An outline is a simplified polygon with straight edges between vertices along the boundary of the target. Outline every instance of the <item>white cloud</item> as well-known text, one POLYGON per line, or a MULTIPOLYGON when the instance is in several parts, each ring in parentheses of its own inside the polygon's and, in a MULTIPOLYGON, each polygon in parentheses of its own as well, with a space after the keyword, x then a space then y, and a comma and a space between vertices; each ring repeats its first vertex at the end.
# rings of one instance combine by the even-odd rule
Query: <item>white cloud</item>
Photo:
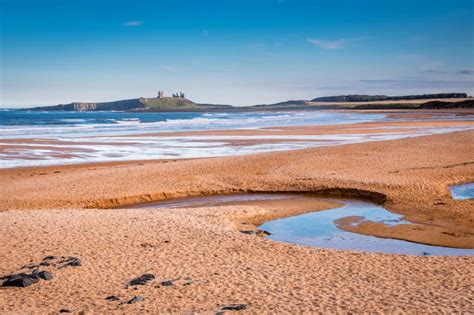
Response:
POLYGON ((127 21, 122 24, 123 26, 130 27, 136 27, 140 26, 144 24, 143 21, 133 20, 131 21, 127 21))
POLYGON ((332 40, 312 39, 307 38, 309 39, 306 40, 313 45, 322 49, 326 49, 330 50, 341 49, 345 47, 348 44, 362 40, 363 38, 342 39, 332 40))

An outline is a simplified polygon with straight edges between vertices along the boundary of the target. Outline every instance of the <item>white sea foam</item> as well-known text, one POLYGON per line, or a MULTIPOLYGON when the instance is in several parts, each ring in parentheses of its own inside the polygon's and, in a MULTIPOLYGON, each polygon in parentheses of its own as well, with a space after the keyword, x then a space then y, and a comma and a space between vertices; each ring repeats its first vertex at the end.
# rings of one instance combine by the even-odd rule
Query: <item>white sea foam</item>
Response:
POLYGON ((276 151, 302 149, 310 147, 329 146, 383 140, 389 140, 438 133, 443 133, 472 128, 471 126, 461 126, 453 128, 423 128, 418 131, 399 133, 386 132, 374 134, 299 135, 228 136, 219 136, 159 137, 154 136, 128 137, 116 137, 110 136, 93 138, 94 144, 89 144, 91 139, 71 138, 67 137, 63 139, 74 144, 65 144, 60 141, 46 144, 38 143, 8 143, 13 149, 17 144, 23 147, 6 151, 6 154, 0 154, 0 168, 62 164, 93 162, 155 159, 182 158, 213 157, 251 154, 270 151, 276 151), (233 140, 280 140, 279 142, 263 143, 256 142, 241 146, 232 145, 233 140), (67 153, 67 157, 61 157, 61 153, 67 153), (16 159, 11 159, 12 155, 16 159))
POLYGON ((88 120, 86 119, 62 119, 60 120, 64 122, 77 123, 85 122, 88 120))

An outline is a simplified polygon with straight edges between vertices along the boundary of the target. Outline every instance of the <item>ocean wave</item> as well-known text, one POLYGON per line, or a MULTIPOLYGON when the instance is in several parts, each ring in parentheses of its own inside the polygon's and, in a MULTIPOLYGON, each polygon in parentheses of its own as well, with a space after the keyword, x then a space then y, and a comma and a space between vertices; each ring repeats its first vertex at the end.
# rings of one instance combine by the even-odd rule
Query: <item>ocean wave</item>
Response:
POLYGON ((71 113, 65 114, 61 112, 51 113, 38 118, 38 112, 32 112, 31 118, 25 119, 21 117, 23 122, 31 120, 32 124, 12 125, 3 125, 0 119, 0 138, 33 137, 44 138, 118 135, 137 134, 142 133, 192 131, 218 129, 222 130, 233 129, 251 129, 276 126, 337 124, 355 121, 359 122, 372 121, 383 119, 386 115, 376 114, 328 113, 313 111, 309 112, 257 112, 237 113, 233 112, 225 113, 141 113, 137 114, 125 113, 86 113, 75 113, 78 117, 71 117, 71 113), (44 119, 45 124, 38 124, 38 120, 44 119))
POLYGON ((188 123, 195 124, 201 124, 205 125, 209 124, 213 122, 217 122, 218 121, 217 119, 201 118, 197 117, 199 118, 185 119, 167 119, 167 120, 163 122, 159 122, 158 124, 163 125, 177 125, 190 124, 188 123))
POLYGON ((85 122, 88 120, 86 119, 62 119, 59 121, 70 123, 78 123, 85 122))

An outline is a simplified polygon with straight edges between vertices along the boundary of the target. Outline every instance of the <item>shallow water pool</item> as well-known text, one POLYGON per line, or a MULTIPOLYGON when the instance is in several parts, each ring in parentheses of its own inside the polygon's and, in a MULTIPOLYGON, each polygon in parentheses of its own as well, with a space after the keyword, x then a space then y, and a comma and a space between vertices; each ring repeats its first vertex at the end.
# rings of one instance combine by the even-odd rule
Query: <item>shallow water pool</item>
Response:
POLYGON ((448 187, 450 188, 453 199, 460 200, 474 199, 474 183, 465 183, 467 184, 456 185, 448 187))
MULTIPOLYGON (((350 224, 357 224, 364 220, 368 220, 376 222, 381 222, 387 225, 411 224, 400 215, 391 212, 378 205, 356 200, 325 199, 344 203, 343 207, 314 212, 270 221, 258 227, 272 234, 268 236, 271 240, 302 245, 336 249, 375 252, 421 255, 474 255, 474 249, 460 249, 420 244, 401 240, 382 238, 349 232, 339 228, 335 222, 340 219, 353 216, 357 216, 362 218, 350 224)), ((264 207, 271 208, 277 201, 291 199, 296 201, 311 199, 318 201, 322 199, 307 195, 284 193, 272 194, 257 193, 253 194, 220 195, 174 199, 129 206, 135 208, 176 208, 233 205, 244 205, 249 202, 262 201, 269 202, 264 207)))
POLYGON ((383 238, 348 232, 337 227, 335 221, 348 216, 362 216, 366 220, 385 223, 389 225, 404 224, 410 224, 410 222, 403 220, 402 216, 390 212, 380 206, 365 202, 350 200, 344 200, 345 205, 339 208, 309 213, 281 219, 270 221, 258 227, 272 234, 268 237, 276 241, 292 243, 303 245, 336 249, 375 252, 421 255, 474 255, 474 249, 462 249, 434 246, 393 239, 383 238))

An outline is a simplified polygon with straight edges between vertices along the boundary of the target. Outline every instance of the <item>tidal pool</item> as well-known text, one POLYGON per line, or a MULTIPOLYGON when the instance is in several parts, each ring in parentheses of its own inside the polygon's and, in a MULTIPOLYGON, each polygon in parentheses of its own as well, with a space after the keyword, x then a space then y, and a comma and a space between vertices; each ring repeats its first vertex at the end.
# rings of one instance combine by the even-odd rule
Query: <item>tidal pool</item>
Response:
POLYGON ((474 183, 465 183, 467 184, 456 185, 448 187, 450 188, 453 199, 460 200, 474 199, 474 183))
MULTIPOLYGON (((357 224, 365 220, 383 223, 387 225, 412 224, 408 221, 404 220, 402 216, 388 211, 381 206, 366 202, 349 199, 325 199, 344 203, 343 207, 313 212, 270 221, 262 224, 259 228, 270 233, 269 238, 275 241, 291 243, 308 246, 346 250, 402 254, 425 255, 474 255, 474 249, 461 249, 421 244, 401 240, 382 238, 349 232, 339 228, 335 222, 340 219, 353 216, 362 217, 362 220, 358 220, 350 224, 357 224)), ((308 195, 283 193, 279 194, 251 194, 220 195, 174 199, 129 206, 136 208, 175 208, 232 205, 239 204, 244 205, 249 202, 258 201, 268 201, 268 208, 272 207, 272 203, 281 200, 298 198, 322 200, 308 195)))
POLYGON ((350 216, 362 216, 366 220, 385 223, 389 225, 404 224, 410 224, 410 222, 403 220, 402 216, 392 213, 377 205, 365 202, 352 200, 343 200, 345 206, 339 208, 309 213, 267 222, 258 228, 271 233, 269 238, 276 241, 292 243, 303 245, 336 249, 403 254, 424 255, 474 255, 474 249, 461 249, 438 246, 434 246, 393 239, 364 235, 345 231, 337 227, 335 220, 350 216))

